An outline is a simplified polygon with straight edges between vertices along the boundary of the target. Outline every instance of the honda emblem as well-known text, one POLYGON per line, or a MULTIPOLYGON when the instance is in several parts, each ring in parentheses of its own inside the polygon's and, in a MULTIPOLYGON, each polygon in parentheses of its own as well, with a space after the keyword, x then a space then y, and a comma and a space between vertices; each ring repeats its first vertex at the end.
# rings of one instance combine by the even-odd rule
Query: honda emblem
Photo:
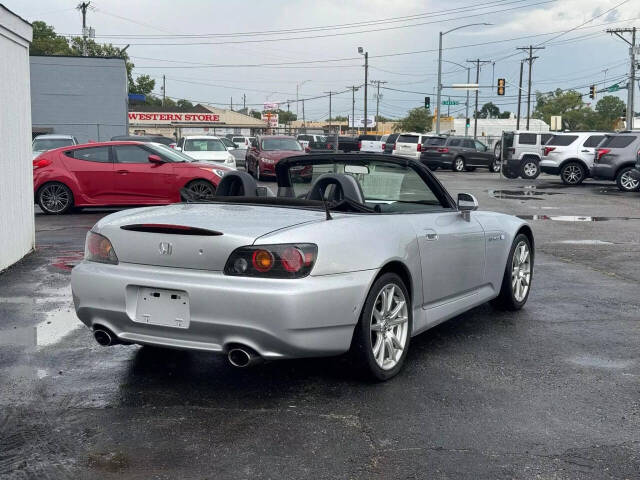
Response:
POLYGON ((158 249, 161 255, 171 255, 172 253, 172 244, 169 242, 160 242, 159 247, 158 249))

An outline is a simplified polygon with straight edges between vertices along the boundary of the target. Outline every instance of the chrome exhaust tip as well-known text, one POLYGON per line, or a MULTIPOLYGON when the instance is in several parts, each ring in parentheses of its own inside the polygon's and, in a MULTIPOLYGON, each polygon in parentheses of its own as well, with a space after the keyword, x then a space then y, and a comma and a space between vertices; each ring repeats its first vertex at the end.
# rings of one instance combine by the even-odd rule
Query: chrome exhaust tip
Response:
POLYGON ((94 339, 102 346, 109 346, 113 345, 117 343, 115 335, 107 330, 103 329, 97 329, 93 331, 94 339))
POLYGON ((237 368, 244 368, 261 362, 262 359, 257 353, 250 349, 241 347, 237 347, 229 350, 227 356, 229 363, 233 366, 237 368))

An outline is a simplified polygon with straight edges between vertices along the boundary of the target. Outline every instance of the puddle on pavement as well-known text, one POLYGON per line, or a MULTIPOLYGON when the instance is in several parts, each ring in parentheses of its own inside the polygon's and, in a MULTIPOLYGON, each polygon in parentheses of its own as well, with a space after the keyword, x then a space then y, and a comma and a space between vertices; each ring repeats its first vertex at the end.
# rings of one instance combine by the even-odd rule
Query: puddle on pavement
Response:
POLYGON ((535 188, 530 188, 524 187, 520 190, 506 190, 502 189, 496 190, 488 190, 488 194, 494 198, 503 199, 535 200, 542 200, 541 196, 547 196, 563 194, 559 192, 550 192, 540 191, 535 188))
POLYGON ((599 240, 590 240, 586 239, 588 240, 565 240, 554 243, 564 244, 579 245, 614 245, 614 242, 605 241, 599 240))
POLYGON ((610 369, 623 369, 633 365, 635 361, 631 360, 618 360, 586 355, 567 359, 572 363, 585 367, 590 367, 610 369))
POLYGON ((640 217, 620 217, 598 216, 576 216, 554 215, 517 215, 517 217, 526 220, 548 220, 566 222, 589 222, 612 221, 619 221, 640 220, 640 217))

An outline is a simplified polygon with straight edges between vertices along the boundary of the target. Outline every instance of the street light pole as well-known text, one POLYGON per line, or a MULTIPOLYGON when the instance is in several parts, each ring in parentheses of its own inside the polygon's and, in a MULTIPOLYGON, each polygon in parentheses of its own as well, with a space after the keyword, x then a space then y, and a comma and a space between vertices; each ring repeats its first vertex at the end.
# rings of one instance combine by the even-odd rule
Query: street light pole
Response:
POLYGON ((367 113, 368 87, 368 52, 364 52, 363 47, 358 47, 358 53, 364 54, 365 60, 365 68, 364 91, 364 133, 367 134, 368 120, 367 113))

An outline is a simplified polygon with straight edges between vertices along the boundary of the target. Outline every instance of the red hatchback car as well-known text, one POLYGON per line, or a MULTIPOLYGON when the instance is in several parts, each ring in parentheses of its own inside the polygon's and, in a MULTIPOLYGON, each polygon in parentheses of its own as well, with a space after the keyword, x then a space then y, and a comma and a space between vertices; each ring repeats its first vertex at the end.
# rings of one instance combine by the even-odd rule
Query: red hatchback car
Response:
POLYGON ((247 172, 253 175, 256 179, 260 180, 267 176, 275 177, 275 167, 279 160, 291 156, 305 154, 304 150, 296 138, 291 136, 258 136, 255 141, 247 151, 245 159, 246 161, 245 167, 247 172))
POLYGON ((194 162, 186 155, 156 143, 113 141, 86 144, 59 148, 45 152, 33 160, 35 201, 46 214, 64 214, 74 207, 147 205, 162 205, 181 201, 181 189, 185 188, 199 197, 212 197, 220 180, 228 168, 221 166, 194 162))

